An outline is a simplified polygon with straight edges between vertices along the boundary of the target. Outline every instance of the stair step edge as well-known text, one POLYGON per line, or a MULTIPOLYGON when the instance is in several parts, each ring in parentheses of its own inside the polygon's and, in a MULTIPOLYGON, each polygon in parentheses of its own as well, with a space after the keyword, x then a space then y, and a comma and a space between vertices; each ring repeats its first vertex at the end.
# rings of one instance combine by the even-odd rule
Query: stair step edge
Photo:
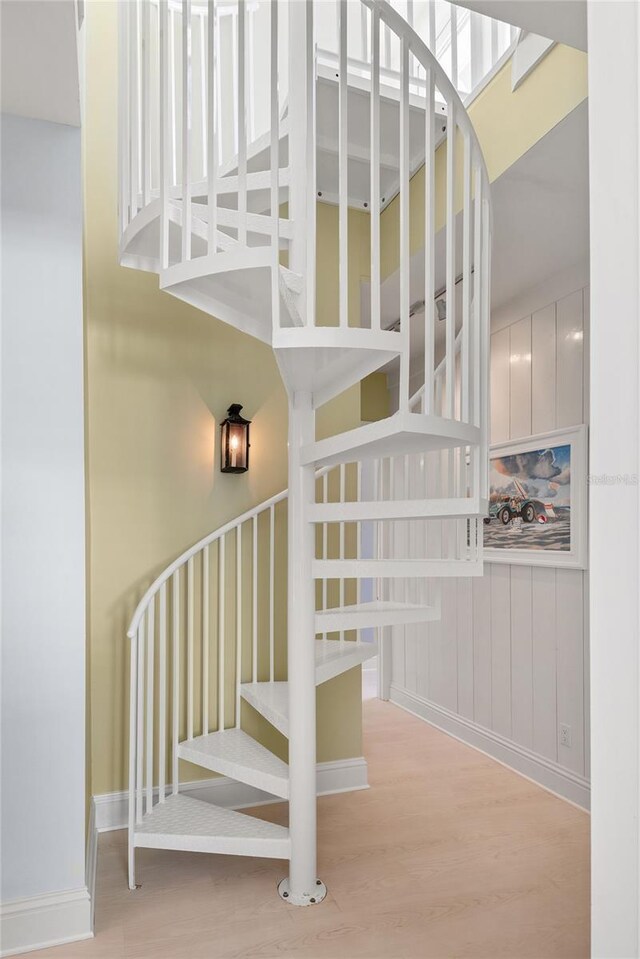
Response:
POLYGON ((289 770, 288 765, 242 730, 238 729, 228 729, 181 742, 178 747, 178 754, 180 758, 248 784, 285 799, 289 797, 289 770))
POLYGON ((452 518, 484 517, 487 513, 488 505, 487 501, 464 498, 458 499, 392 500, 357 501, 338 503, 317 503, 310 506, 308 512, 309 521, 313 523, 367 520, 397 520, 413 519, 442 520, 452 518))
POLYGON ((393 560, 313 560, 312 573, 315 579, 412 578, 439 578, 483 576, 483 564, 481 560, 416 559, 393 560))
POLYGON ((291 844, 289 832, 285 827, 178 793, 170 796, 162 803, 158 803, 135 825, 133 838, 134 846, 186 851, 206 852, 230 855, 242 855, 289 859, 291 844))

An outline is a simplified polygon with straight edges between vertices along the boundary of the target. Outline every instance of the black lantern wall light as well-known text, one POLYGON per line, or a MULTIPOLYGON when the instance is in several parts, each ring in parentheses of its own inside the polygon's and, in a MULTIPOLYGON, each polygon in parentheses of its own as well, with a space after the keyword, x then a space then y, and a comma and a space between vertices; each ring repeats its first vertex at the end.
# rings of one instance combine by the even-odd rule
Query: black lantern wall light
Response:
POLYGON ((228 409, 228 416, 221 424, 221 471, 225 473, 242 473, 247 471, 249 466, 249 431, 250 421, 244 418, 240 414, 243 407, 239 404, 232 404, 228 409))

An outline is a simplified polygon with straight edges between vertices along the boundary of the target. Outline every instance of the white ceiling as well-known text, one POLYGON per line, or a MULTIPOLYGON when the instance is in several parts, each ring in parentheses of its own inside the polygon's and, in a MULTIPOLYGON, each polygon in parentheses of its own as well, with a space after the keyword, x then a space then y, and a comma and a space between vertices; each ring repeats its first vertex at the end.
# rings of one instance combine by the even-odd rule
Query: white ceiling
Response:
POLYGON ((497 308, 546 278, 587 260, 589 255, 588 138, 588 110, 586 100, 492 184, 494 220, 492 263, 492 305, 497 308))
MULTIPOLYGON (((589 249, 588 148, 587 106, 586 100, 492 184, 493 220, 491 310, 497 310, 525 292, 578 265, 588 263, 589 249)), ((399 315, 399 272, 385 279, 382 290, 381 305, 383 326, 389 326, 399 315)), ((420 251, 412 256, 410 280, 411 302, 424 298, 424 252, 420 251)), ((436 290, 445 284, 445 229, 436 236, 436 290)), ((412 317, 411 330, 412 354, 421 355, 423 342, 424 313, 421 309, 412 317)), ((441 352, 445 324, 439 321, 436 326, 436 356, 441 352)), ((458 216, 456 262, 461 264, 462 238, 458 216)), ((461 317, 461 284, 456 288, 457 318, 461 317)), ((363 289, 363 309, 366 316, 368 308, 368 289, 363 289)))
POLYGON ((586 0, 512 0, 454 0, 457 4, 499 20, 512 24, 528 31, 583 50, 587 51, 587 7, 586 0))
POLYGON ((0 5, 1 59, 1 107, 3 112, 26 117, 79 126, 81 121, 76 6, 75 0, 3 0, 0 5))

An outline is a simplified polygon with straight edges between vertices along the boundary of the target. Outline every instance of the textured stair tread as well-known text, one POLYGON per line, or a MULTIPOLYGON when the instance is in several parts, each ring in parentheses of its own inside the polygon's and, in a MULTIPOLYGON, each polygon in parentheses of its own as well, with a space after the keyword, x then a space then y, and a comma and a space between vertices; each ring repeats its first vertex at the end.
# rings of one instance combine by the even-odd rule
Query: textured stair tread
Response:
MULTIPOLYGON (((373 643, 362 643, 353 641, 325 640, 315 640, 316 686, 350 669, 378 654, 377 646, 373 643)), ((288 737, 289 721, 289 695, 287 682, 269 682, 243 683, 240 688, 242 698, 247 702, 284 735, 288 737)))
POLYGON ((318 579, 365 578, 437 578, 483 576, 483 564, 481 560, 431 559, 367 560, 347 559, 345 560, 314 560, 312 568, 313 576, 318 579))
POLYGON ((316 686, 321 684, 377 655, 379 649, 375 643, 364 643, 353 641, 347 641, 341 642, 337 640, 316 640, 315 645, 316 677, 316 686))
POLYGON ((284 735, 288 736, 288 715, 289 711, 288 692, 288 682, 257 682, 253 683, 242 684, 240 688, 241 696, 273 725, 277 729, 284 735))
POLYGON ((285 763, 241 729, 234 728, 211 733, 180 743, 178 750, 179 757, 203 767, 256 787, 283 798, 289 798, 289 769, 285 763))
POLYGON ((284 827, 234 811, 222 808, 188 796, 178 794, 167 797, 166 802, 156 804, 134 828, 134 842, 136 846, 208 852, 219 852, 232 855, 252 855, 279 858, 288 858, 290 843, 288 830, 284 827))
POLYGON ((301 459, 304 465, 328 466, 381 456, 445 449, 478 444, 480 440, 480 431, 475 427, 452 420, 436 416, 402 412, 398 412, 391 417, 303 446, 301 452, 301 459))
POLYGON ((327 609, 316 613, 316 631, 320 633, 332 632, 336 630, 363 628, 370 626, 382 626, 433 621, 439 619, 439 612, 435 607, 423 604, 387 601, 375 601, 327 609))
POLYGON ((434 499, 357 501, 342 503, 336 502, 312 504, 310 508, 310 520, 317 523, 328 522, 378 520, 431 519, 440 519, 474 517, 483 517, 487 515, 488 501, 466 498, 436 498, 434 499))

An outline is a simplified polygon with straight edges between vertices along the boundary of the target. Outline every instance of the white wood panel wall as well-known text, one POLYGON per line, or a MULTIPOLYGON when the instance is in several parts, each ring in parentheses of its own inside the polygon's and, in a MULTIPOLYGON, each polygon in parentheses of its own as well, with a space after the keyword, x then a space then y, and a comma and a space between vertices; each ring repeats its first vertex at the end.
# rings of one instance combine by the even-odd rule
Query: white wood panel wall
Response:
MULTIPOLYGON (((444 581, 442 588, 442 622, 426 626, 426 634, 398 629, 394 636, 391 671, 391 698, 578 802, 588 804, 588 668, 587 571, 487 564, 483 579, 444 581), (560 724, 571 727, 571 746, 560 743, 560 724)), ((491 430, 494 443, 587 422, 588 398, 587 343, 588 289, 580 289, 551 304, 543 304, 530 315, 507 321, 491 337, 491 430)))

